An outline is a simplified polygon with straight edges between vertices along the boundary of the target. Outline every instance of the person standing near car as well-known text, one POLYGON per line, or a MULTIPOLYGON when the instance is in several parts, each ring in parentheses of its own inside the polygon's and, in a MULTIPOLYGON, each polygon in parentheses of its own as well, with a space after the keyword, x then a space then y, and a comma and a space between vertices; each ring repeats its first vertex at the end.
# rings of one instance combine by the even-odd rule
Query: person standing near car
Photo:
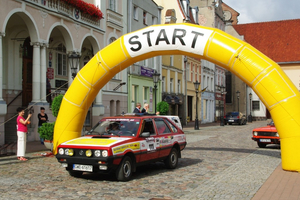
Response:
POLYGON ((17 134, 18 138, 17 143, 17 154, 18 160, 24 161, 28 161, 27 160, 24 156, 25 156, 26 149, 27 131, 28 131, 27 126, 30 122, 29 119, 31 118, 32 114, 28 114, 27 118, 25 120, 24 115, 25 111, 24 110, 22 107, 18 107, 20 108, 17 108, 18 115, 17 120, 17 134))
MULTIPOLYGON (((43 107, 40 108, 40 113, 38 115, 38 128, 39 128, 41 127, 43 123, 47 123, 48 119, 48 117, 46 113, 45 112, 45 108, 43 107)), ((44 142, 42 138, 40 138, 41 144, 44 144, 44 142)))

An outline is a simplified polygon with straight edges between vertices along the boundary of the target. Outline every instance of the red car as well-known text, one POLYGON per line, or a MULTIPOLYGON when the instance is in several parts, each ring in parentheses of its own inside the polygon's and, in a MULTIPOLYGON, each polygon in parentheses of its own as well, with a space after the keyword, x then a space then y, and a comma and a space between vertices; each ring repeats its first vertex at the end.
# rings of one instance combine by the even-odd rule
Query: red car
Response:
POLYGON ((106 173, 115 172, 117 179, 121 181, 129 181, 137 166, 144 165, 151 162, 159 161, 163 161, 167 168, 173 169, 177 167, 178 160, 181 156, 181 151, 186 147, 186 137, 184 133, 172 120, 162 116, 150 115, 138 115, 133 114, 124 116, 108 117, 104 118, 83 137, 77 138, 63 143, 58 146, 57 151, 56 158, 69 173, 71 176, 80 177, 84 172, 99 173, 106 173))
POLYGON ((266 127, 262 127, 253 129, 252 133, 253 135, 252 140, 257 141, 258 146, 261 148, 265 148, 267 144, 280 144, 280 140, 279 135, 273 121, 271 121, 266 127))

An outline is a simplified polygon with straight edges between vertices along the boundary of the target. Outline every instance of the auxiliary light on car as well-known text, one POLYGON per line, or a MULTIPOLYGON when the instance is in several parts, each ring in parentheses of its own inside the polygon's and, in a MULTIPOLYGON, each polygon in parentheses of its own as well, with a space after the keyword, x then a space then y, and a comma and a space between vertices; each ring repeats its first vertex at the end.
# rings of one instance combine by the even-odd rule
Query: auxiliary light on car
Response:
POLYGON ((86 150, 86 152, 85 153, 87 157, 91 157, 92 155, 92 151, 90 150, 86 150))
POLYGON ((279 137, 279 134, 276 132, 275 136, 278 137, 279 137))
POLYGON ((253 133, 254 136, 257 136, 258 134, 255 130, 253 133))
POLYGON ((94 153, 95 157, 100 157, 101 155, 101 151, 99 150, 95 150, 94 153))
POLYGON ((71 156, 75 155, 74 154, 74 150, 73 149, 69 149, 68 151, 68 155, 71 156))

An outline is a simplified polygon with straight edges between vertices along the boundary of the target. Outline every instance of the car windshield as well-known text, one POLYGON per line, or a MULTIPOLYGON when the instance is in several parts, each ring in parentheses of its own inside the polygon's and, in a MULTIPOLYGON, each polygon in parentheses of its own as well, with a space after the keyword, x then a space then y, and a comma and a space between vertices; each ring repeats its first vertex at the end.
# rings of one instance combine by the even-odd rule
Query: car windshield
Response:
POLYGON ((116 118, 112 119, 110 118, 108 119, 103 119, 94 127, 86 134, 89 135, 115 135, 120 137, 125 136, 135 136, 137 135, 137 131, 139 127, 140 123, 140 119, 129 119, 119 118, 121 119, 116 118))

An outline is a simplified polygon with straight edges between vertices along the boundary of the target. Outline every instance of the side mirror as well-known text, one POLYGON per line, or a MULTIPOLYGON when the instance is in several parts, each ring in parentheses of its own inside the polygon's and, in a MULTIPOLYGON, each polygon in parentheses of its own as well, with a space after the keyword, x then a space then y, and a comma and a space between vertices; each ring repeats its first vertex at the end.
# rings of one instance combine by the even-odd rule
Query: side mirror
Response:
POLYGON ((150 132, 144 132, 140 134, 140 137, 145 137, 143 138, 150 137, 150 132))

